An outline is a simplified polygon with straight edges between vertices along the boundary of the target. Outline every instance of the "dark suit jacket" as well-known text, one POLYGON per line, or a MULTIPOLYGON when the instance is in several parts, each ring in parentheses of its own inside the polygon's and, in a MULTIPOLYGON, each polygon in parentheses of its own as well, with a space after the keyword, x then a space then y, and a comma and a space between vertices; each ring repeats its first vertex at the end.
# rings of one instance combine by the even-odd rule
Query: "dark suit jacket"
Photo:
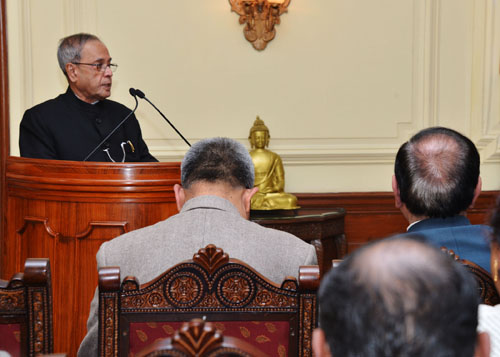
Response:
POLYGON ((471 225, 470 221, 464 216, 458 215, 456 216, 443 219, 439 218, 429 218, 416 223, 408 229, 408 233, 416 233, 424 237, 426 241, 440 248, 443 246, 454 251, 458 255, 460 259, 465 259, 473 262, 490 272, 490 253, 489 240, 488 236, 491 231, 490 227, 483 225, 471 225))

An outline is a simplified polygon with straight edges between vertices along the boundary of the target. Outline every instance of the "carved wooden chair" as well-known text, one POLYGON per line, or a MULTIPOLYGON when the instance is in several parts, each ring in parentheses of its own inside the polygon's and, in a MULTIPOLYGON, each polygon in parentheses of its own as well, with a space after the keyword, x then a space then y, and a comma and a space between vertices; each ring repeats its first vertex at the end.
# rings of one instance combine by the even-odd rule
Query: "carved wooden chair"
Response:
POLYGON ((10 281, 0 280, 0 350, 9 352, 13 356, 34 356, 43 353, 53 353, 52 312, 52 295, 50 265, 48 259, 28 258, 25 263, 24 273, 16 273, 10 281))
POLYGON ((136 355, 138 357, 168 357, 172 356, 193 357, 201 356, 214 357, 222 356, 247 357, 268 357, 267 355, 252 345, 238 338, 223 336, 222 332, 216 329, 214 325, 201 319, 194 319, 189 322, 184 323, 180 330, 176 331, 172 338, 160 339, 136 355))
POLYGON ((159 338, 170 337, 186 322, 194 318, 203 318, 212 323, 227 336, 241 338, 271 356, 312 356, 312 332, 317 323, 317 313, 316 290, 319 284, 319 266, 307 266, 299 268, 299 282, 294 278, 286 278, 280 286, 271 282, 246 264, 236 259, 230 259, 228 255, 212 244, 197 252, 192 259, 174 266, 143 286, 133 277, 126 277, 120 285, 120 272, 118 266, 99 269, 99 356, 123 356, 134 355, 159 338))
POLYGON ((495 285, 491 276, 487 271, 473 262, 464 259, 460 259, 458 255, 456 255, 454 251, 445 247, 441 247, 441 250, 451 256, 455 260, 459 262, 465 266, 474 276, 477 282, 479 290, 480 297, 483 304, 492 305, 496 305, 500 303, 500 297, 495 287, 495 285))

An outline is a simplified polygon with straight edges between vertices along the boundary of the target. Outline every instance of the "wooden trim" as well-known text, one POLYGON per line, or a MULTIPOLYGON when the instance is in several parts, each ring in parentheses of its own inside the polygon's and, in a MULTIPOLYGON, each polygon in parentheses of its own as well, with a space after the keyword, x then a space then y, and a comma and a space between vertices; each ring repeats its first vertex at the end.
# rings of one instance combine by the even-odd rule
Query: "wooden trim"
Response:
MULTIPOLYGON (((347 243, 347 251, 349 252, 370 241, 380 239, 395 234, 405 232, 408 223, 394 204, 394 198, 392 192, 358 192, 354 193, 296 193, 300 207, 324 209, 340 207, 346 209, 345 224, 345 231, 347 243)), ((473 224, 482 224, 487 222, 490 210, 494 207, 495 199, 500 193, 500 191, 483 191, 478 199, 474 207, 468 211, 468 216, 473 224)))
MULTIPOLYGON (((8 76, 8 59, 7 44, 6 21, 6 7, 5 0, 0 0, 0 214, 0 236, 4 236, 6 205, 6 183, 5 178, 6 160, 10 153, 9 110, 8 76)), ((0 254, 2 253, 3 246, 3 242, 0 237, 0 254)), ((0 267, 0 276, 2 272, 0 267)))
MULTIPOLYGON (((300 206, 304 208, 320 208, 343 207, 349 212, 354 213, 373 212, 371 211, 382 212, 400 212, 395 206, 393 192, 348 192, 346 193, 294 193, 298 198, 300 206)), ((474 207, 468 212, 485 212, 493 207, 496 198, 500 193, 500 191, 483 191, 477 201, 474 207)))

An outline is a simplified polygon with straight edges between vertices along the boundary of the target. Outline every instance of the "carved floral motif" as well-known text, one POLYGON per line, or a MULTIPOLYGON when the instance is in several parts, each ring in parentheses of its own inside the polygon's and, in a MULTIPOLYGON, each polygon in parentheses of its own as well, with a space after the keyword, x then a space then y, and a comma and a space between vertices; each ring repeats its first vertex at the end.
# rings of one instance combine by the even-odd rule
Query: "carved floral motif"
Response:
POLYGON ((202 286, 201 282, 198 277, 190 273, 188 277, 187 275, 176 277, 166 284, 165 291, 166 295, 175 303, 181 305, 191 305, 199 301, 202 291, 202 286))
POLYGON ((172 345, 185 350, 192 356, 203 356, 205 352, 209 351, 221 345, 223 338, 221 334, 214 328, 212 324, 208 323, 200 319, 195 319, 191 323, 183 325, 183 326, 174 336, 172 340, 172 345))
POLYGON ((308 357, 312 357, 312 333, 315 323, 315 313, 316 309, 315 302, 315 296, 311 295, 310 297, 303 297, 301 305, 303 306, 301 320, 300 324, 302 325, 300 330, 304 332, 301 338, 300 346, 299 346, 302 350, 301 356, 308 357))
POLYGON ((44 352, 44 343, 45 341, 43 333, 44 329, 44 321, 43 300, 44 302, 43 292, 37 291, 38 292, 33 292, 31 297, 33 300, 33 311, 32 311, 34 323, 34 328, 33 335, 34 339, 33 346, 35 353, 39 353, 44 352))
POLYGON ((148 300, 149 304, 154 307, 159 306, 160 306, 163 300, 163 297, 158 293, 153 293, 149 296, 148 300))
POLYGON ((212 244, 210 244, 205 248, 200 249, 197 254, 194 254, 193 261, 203 267, 211 274, 219 267, 229 262, 229 256, 221 249, 212 244))
POLYGON ((223 306, 219 300, 215 295, 215 293, 210 293, 212 294, 207 294, 204 298, 200 303, 199 306, 201 307, 212 308, 216 308, 223 307, 223 306))
POLYGON ((105 348, 104 355, 107 357, 112 357, 115 345, 114 332, 117 326, 117 322, 115 319, 116 303, 114 298, 105 298, 104 301, 105 326, 105 334, 104 339, 105 343, 104 350, 105 348))
POLYGON ((23 290, 11 291, 4 290, 0 296, 0 311, 7 311, 11 312, 16 310, 23 311, 25 307, 25 302, 23 290))
POLYGON ((232 305, 241 305, 245 303, 249 298, 251 293, 255 288, 253 284, 247 279, 240 276, 230 276, 221 283, 221 297, 227 301, 232 305))

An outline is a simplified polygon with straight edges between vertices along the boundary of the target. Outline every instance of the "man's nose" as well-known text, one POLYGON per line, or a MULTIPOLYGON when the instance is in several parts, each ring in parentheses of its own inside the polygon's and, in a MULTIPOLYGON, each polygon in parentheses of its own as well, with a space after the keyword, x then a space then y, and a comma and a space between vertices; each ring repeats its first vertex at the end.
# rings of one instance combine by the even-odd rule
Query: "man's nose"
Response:
POLYGON ((110 65, 106 66, 104 73, 105 76, 109 76, 112 77, 113 75, 113 73, 110 66, 108 66, 110 65))

